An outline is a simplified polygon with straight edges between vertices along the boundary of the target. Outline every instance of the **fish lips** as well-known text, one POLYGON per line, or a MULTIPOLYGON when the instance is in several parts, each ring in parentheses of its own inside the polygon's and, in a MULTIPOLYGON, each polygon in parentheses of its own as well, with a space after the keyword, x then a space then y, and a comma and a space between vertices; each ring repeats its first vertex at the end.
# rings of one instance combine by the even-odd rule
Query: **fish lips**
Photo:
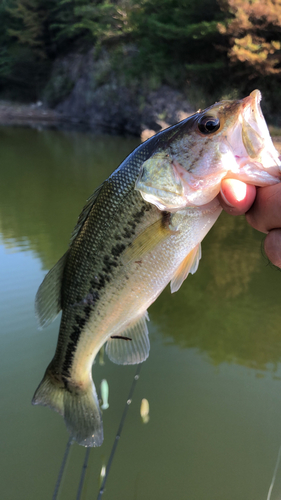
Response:
POLYGON ((271 176, 279 178, 281 171, 281 162, 277 151, 274 146, 265 120, 260 106, 261 94, 259 90, 254 90, 249 96, 243 99, 241 118, 242 130, 242 142, 249 157, 248 164, 251 165, 251 159, 257 168, 258 169, 263 169, 271 176))
POLYGON ((222 154, 222 165, 226 172, 225 178, 235 178, 250 184, 258 186, 263 186, 280 182, 281 176, 281 162, 277 151, 274 146, 265 120, 260 106, 261 94, 259 90, 254 90, 251 94, 242 100, 237 122, 230 130, 223 140, 220 146, 220 150, 222 154))

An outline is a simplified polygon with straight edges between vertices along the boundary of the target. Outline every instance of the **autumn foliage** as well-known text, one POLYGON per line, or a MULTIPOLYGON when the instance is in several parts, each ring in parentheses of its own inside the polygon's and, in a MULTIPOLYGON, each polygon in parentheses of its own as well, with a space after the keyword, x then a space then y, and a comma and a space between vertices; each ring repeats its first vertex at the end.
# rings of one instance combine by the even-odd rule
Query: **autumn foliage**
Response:
POLYGON ((241 63, 251 68, 251 76, 255 76, 259 74, 266 75, 280 73, 281 50, 281 0, 227 0, 221 2, 221 6, 225 13, 232 15, 222 23, 218 23, 218 28, 221 34, 225 36, 229 45, 228 54, 231 63, 241 63))
POLYGON ((271 102, 273 110, 281 99, 279 92, 281 76, 281 0, 0 0, 0 92, 16 86, 18 90, 27 89, 33 95, 40 97, 55 60, 69 52, 86 51, 95 46, 98 50, 104 47, 112 54, 112 63, 122 76, 126 75, 139 82, 144 78, 155 86, 165 83, 182 88, 192 84, 206 94, 210 100, 217 99, 232 92, 241 95, 258 86, 271 102))

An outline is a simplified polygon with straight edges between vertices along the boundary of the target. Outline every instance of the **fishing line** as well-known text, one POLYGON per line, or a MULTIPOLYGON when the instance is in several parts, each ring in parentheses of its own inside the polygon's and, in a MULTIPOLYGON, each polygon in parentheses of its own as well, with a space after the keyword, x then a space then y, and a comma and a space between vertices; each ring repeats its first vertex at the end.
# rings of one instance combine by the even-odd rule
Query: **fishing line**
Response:
POLYGON ((59 490, 61 482, 66 464, 68 456, 72 442, 72 437, 70 437, 67 443, 64 454, 63 458, 59 472, 53 495, 52 500, 56 500, 59 490))
POLYGON ((142 363, 139 363, 137 367, 131 387, 129 393, 125 408, 124 409, 115 439, 112 448, 111 452, 106 468, 106 472, 101 485, 97 499, 97 500, 101 500, 102 495, 104 492, 105 485, 112 463, 117 446, 119 441, 126 417, 128 409, 132 399, 133 394, 137 381, 139 378, 139 374, 141 369, 142 363))
POLYGON ((77 492, 76 500, 80 500, 83 488, 85 477, 86 472, 88 464, 89 457, 91 449, 89 446, 86 450, 84 462, 82 468, 82 470, 79 484, 77 492))
POLYGON ((271 496, 271 495, 275 481, 278 468, 281 456, 281 445, 279 449, 279 450, 275 467, 271 483, 269 489, 267 497, 267 500, 270 500, 271 496))

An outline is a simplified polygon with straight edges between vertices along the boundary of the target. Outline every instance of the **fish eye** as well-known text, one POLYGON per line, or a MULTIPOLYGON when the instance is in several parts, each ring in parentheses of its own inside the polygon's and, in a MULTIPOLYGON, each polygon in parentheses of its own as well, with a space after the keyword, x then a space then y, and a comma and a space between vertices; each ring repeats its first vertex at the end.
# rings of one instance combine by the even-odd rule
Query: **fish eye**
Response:
POLYGON ((200 132, 206 135, 216 132, 219 128, 220 127, 220 123, 219 119, 211 116, 207 116, 205 115, 199 120, 198 124, 198 128, 200 132))

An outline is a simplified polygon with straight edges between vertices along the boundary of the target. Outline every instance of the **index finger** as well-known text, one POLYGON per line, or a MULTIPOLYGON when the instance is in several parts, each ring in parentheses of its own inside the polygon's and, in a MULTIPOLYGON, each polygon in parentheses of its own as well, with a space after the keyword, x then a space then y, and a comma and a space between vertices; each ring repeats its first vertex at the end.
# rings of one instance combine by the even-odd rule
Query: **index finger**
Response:
POLYGON ((254 204, 246 215, 247 220, 250 225, 259 231, 267 233, 272 229, 281 228, 281 183, 257 189, 257 196, 254 204))

